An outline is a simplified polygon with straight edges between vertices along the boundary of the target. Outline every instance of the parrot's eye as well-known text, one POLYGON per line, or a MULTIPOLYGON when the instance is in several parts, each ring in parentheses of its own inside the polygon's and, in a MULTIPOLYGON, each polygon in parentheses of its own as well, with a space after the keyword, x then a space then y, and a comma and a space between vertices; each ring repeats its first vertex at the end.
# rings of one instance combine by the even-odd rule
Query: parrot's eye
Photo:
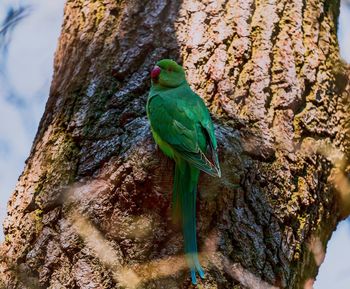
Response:
POLYGON ((170 66, 167 70, 169 72, 173 72, 173 70, 170 66))

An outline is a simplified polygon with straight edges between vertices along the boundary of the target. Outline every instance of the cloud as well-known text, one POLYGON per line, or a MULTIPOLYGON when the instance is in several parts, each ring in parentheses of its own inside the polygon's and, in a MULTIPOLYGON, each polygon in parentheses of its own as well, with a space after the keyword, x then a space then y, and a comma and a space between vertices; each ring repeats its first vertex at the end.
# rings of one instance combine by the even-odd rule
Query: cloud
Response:
POLYGON ((350 224, 346 221, 342 221, 338 226, 327 246, 327 253, 324 262, 321 267, 315 283, 314 285, 314 289, 327 289, 331 288, 344 289, 348 289, 350 282, 350 274, 349 276, 350 268, 350 252, 349 248, 350 240, 350 224))
POLYGON ((342 0, 341 3, 339 20, 338 25, 338 36, 340 49, 340 53, 343 59, 349 63, 350 63, 350 31, 348 27, 350 26, 350 0, 344 1, 346 0, 342 0))
POLYGON ((13 40, 8 58, 8 77, 10 82, 15 90, 15 94, 21 95, 22 97, 31 98, 41 89, 42 85, 52 78, 53 54, 56 48, 58 41, 59 28, 63 19, 63 1, 36 1, 26 1, 33 9, 31 16, 23 20, 23 23, 16 30, 13 36, 13 40))

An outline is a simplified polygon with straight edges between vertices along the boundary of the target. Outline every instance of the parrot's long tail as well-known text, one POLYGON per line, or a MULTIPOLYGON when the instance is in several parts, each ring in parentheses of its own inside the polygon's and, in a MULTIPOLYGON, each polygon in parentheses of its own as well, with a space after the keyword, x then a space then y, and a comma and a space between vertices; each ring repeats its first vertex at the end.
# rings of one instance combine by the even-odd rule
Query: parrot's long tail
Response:
POLYGON ((191 272, 192 283, 196 285, 196 270, 200 277, 204 279, 204 272, 199 262, 197 249, 196 228, 196 196, 199 173, 198 169, 191 166, 184 160, 177 160, 175 167, 173 197, 173 217, 177 220, 181 220, 184 239, 184 246, 186 258, 191 272))

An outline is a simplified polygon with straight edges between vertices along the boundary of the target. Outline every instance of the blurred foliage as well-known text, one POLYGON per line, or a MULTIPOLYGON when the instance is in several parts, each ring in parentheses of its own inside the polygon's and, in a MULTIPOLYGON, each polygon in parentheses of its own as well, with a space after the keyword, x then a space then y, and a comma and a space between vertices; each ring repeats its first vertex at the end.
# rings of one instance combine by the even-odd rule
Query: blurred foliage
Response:
POLYGON ((23 6, 15 7, 9 6, 11 7, 8 7, 6 12, 5 17, 0 25, 0 52, 1 52, 0 65, 4 60, 8 50, 8 47, 11 41, 11 37, 14 30, 17 25, 25 18, 30 14, 31 8, 30 6, 23 6))
POLYGON ((18 24, 25 18, 31 14, 32 7, 28 5, 17 5, 13 4, 5 9, 5 17, 2 19, 0 19, 0 85, 2 89, 5 94, 8 101, 14 103, 18 107, 23 106, 24 104, 22 99, 15 95, 14 90, 11 86, 7 76, 7 63, 8 49, 11 42, 13 33, 18 24))

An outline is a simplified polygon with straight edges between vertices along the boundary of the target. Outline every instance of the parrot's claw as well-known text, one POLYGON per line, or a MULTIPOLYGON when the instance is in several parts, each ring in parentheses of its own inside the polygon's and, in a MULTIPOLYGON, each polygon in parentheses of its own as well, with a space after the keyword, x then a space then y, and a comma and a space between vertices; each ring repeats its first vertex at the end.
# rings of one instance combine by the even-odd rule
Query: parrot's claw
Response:
POLYGON ((200 279, 205 279, 205 275, 203 269, 201 268, 200 270, 197 268, 199 276, 202 278, 200 279))
POLYGON ((191 277, 192 283, 193 285, 197 285, 196 274, 195 270, 193 269, 191 269, 191 277))
POLYGON ((204 271, 201 266, 199 262, 198 258, 195 258, 198 260, 195 260, 195 265, 199 275, 201 278, 202 279, 206 278, 205 277, 204 271))

